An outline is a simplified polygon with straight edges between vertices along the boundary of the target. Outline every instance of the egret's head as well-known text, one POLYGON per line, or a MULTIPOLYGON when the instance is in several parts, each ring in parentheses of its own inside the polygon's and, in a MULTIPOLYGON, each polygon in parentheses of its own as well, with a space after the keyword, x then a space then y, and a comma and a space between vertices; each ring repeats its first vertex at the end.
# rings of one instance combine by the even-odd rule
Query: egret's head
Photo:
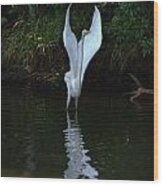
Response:
POLYGON ((82 31, 82 37, 84 37, 91 32, 85 29, 82 31))

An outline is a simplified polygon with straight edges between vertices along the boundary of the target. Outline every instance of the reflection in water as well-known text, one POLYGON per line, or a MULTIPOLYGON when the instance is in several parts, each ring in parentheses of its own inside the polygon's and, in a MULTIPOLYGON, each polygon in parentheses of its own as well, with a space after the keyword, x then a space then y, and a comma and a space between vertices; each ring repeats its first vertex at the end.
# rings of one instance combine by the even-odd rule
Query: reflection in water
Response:
POLYGON ((59 178, 90 178, 122 180, 126 179, 131 180, 153 180, 154 160, 153 155, 154 150, 153 145, 153 112, 153 97, 148 97, 138 100, 141 105, 131 104, 127 98, 114 96, 109 97, 103 93, 84 94, 80 104, 80 118, 74 115, 74 113, 67 114, 67 121, 65 121, 64 102, 65 99, 60 94, 56 94, 52 91, 45 92, 39 91, 34 91, 30 89, 21 89, 17 88, 2 88, 2 126, 1 124, 2 133, 1 146, 2 150, 1 175, 9 177, 15 176, 32 177, 59 178), (90 151, 88 153, 87 147, 90 151))
POLYGON ((35 165, 34 156, 35 158, 34 148, 33 139, 31 138, 28 139, 28 144, 26 144, 26 148, 24 153, 26 156, 25 167, 23 176, 25 176, 30 177, 35 170, 36 169, 35 165))
POLYGON ((78 178, 84 178, 93 179, 97 178, 98 174, 97 170, 93 167, 90 165, 91 159, 87 154, 90 151, 85 149, 84 150, 84 146, 83 135, 81 134, 81 130, 79 127, 78 120, 78 116, 76 111, 75 116, 73 120, 71 120, 68 111, 67 113, 67 122, 68 126, 66 130, 64 130, 65 136, 65 141, 66 153, 69 160, 67 164, 68 167, 67 168, 64 172, 64 178, 69 178, 73 179, 78 178))

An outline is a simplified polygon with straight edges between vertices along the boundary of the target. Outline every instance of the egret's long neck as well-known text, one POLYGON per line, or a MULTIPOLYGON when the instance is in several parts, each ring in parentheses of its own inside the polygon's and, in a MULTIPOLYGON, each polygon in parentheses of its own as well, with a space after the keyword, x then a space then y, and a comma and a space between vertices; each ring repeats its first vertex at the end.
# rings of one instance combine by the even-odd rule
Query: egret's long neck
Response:
POLYGON ((82 74, 82 70, 84 57, 84 45, 85 39, 85 35, 82 36, 82 40, 81 53, 81 59, 80 64, 81 62, 79 72, 79 81, 80 91, 82 87, 82 82, 81 78, 82 74))

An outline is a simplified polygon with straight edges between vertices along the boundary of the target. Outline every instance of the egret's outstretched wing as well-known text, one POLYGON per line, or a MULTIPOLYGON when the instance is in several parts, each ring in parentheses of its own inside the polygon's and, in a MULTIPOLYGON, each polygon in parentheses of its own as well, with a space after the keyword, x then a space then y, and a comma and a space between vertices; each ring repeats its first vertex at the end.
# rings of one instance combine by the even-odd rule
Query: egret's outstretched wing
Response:
POLYGON ((71 5, 69 5, 69 6, 66 13, 65 24, 63 33, 63 37, 64 45, 67 51, 69 57, 70 63, 70 70, 72 74, 73 77, 76 77, 77 73, 77 40, 74 34, 71 29, 70 22, 70 11, 71 5))
MULTIPOLYGON (((78 47, 78 51, 81 51, 83 52, 82 66, 81 79, 81 83, 83 82, 84 74, 88 65, 90 61, 98 50, 99 50, 100 47, 102 42, 102 29, 101 16, 99 11, 97 7, 95 5, 95 9, 93 17, 92 22, 90 29, 90 33, 85 36, 84 40, 83 51, 81 50, 82 44, 82 38, 80 41, 78 47)), ((77 52, 79 53, 81 52, 77 52)), ((81 54, 80 55, 81 57, 81 54)))

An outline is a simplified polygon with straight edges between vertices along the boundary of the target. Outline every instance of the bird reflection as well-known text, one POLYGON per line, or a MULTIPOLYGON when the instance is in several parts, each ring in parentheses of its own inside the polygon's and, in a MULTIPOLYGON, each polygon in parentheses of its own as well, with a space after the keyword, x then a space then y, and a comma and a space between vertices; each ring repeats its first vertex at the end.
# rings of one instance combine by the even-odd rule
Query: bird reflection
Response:
POLYGON ((65 142, 66 152, 68 159, 67 168, 64 172, 64 178, 74 179, 79 178, 97 179, 98 173, 96 169, 90 165, 91 159, 87 154, 90 151, 85 149, 84 150, 84 145, 83 136, 81 133, 81 129, 79 128, 78 121, 78 115, 76 111, 74 118, 74 119, 71 120, 68 111, 67 114, 67 122, 68 126, 66 130, 64 130, 65 136, 65 142))

